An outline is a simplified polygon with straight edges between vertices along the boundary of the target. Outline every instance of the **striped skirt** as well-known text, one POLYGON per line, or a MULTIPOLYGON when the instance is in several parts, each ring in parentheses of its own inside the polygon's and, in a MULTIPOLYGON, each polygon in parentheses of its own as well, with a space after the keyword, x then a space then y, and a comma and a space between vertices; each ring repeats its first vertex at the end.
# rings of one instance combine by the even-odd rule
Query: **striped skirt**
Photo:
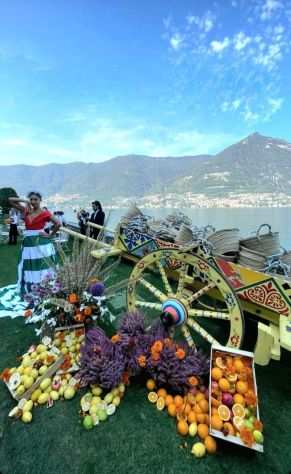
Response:
POLYGON ((50 239, 39 235, 40 231, 26 230, 24 233, 24 237, 22 243, 20 258, 18 268, 18 288, 21 295, 32 292, 32 285, 37 285, 41 283, 41 281, 49 275, 53 276, 55 272, 56 256, 54 245, 50 239))

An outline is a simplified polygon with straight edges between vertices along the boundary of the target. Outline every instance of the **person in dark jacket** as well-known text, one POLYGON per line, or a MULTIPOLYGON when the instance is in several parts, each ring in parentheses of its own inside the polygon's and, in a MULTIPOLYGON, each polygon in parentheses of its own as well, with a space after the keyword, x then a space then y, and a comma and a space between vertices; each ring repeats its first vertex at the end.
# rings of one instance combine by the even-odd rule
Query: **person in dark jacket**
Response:
POLYGON ((77 213, 78 222, 81 234, 86 235, 87 227, 87 222, 89 219, 89 213, 83 209, 81 211, 77 213))
MULTIPOLYGON (((90 217, 89 222, 91 222, 99 225, 102 226, 104 225, 105 215, 105 214, 102 209, 101 203, 98 201, 93 201, 92 203, 92 207, 93 211, 90 217)), ((100 231, 100 230, 96 228, 90 227, 90 236, 96 240, 100 231)))

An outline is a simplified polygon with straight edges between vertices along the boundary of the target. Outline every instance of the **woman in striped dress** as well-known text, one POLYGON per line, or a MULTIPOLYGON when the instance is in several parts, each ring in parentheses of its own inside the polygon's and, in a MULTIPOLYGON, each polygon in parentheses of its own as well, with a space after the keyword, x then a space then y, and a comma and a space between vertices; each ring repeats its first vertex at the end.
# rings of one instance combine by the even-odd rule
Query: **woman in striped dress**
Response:
POLYGON ((28 199, 14 198, 9 199, 11 206, 19 210, 23 213, 23 217, 25 225, 24 238, 22 243, 21 252, 18 268, 18 288, 22 296, 31 292, 32 286, 38 285, 49 274, 54 272, 53 265, 56 260, 55 248, 50 239, 57 231, 60 225, 57 219, 47 210, 41 209, 41 195, 37 192, 31 192, 27 195, 28 199), (44 227, 50 220, 53 224, 49 234, 44 231, 44 227))

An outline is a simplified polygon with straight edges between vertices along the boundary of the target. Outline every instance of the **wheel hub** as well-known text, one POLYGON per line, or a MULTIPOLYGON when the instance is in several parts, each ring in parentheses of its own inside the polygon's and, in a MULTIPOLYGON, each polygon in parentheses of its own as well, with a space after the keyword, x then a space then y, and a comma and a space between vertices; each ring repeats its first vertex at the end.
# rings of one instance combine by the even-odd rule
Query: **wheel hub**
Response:
POLYGON ((167 315, 166 317, 170 319, 169 323, 170 322, 172 326, 173 325, 178 326, 184 324, 188 316, 187 311, 184 305, 179 301, 173 298, 170 299, 167 299, 162 305, 162 310, 165 315, 167 315))

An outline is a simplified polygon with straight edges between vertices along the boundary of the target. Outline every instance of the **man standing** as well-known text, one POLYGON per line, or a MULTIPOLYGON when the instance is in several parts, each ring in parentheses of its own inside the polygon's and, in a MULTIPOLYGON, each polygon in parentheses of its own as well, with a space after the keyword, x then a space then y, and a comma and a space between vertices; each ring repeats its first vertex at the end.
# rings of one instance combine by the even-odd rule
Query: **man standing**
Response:
POLYGON ((19 216, 17 210, 12 208, 9 212, 10 227, 9 232, 9 245, 15 245, 17 244, 18 228, 17 228, 19 221, 19 216))
MULTIPOLYGON (((98 201, 93 201, 92 203, 92 207, 93 211, 89 220, 89 222, 102 226, 104 225, 105 215, 102 209, 101 203, 98 201)), ((90 227, 90 236, 96 240, 100 231, 99 229, 92 227, 90 227)))

